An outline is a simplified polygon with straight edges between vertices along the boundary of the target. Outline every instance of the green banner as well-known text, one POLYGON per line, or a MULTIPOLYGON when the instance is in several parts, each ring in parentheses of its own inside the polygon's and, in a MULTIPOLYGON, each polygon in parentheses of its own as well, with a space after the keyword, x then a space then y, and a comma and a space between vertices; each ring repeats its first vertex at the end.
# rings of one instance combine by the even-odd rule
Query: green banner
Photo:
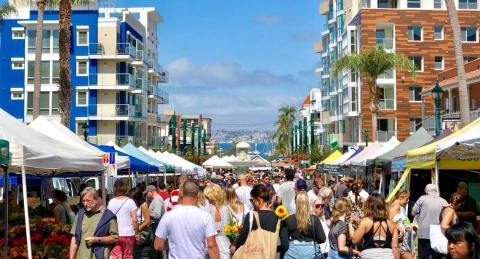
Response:
POLYGON ((9 142, 4 140, 0 140, 0 165, 8 165, 9 163, 10 154, 9 149, 9 142))

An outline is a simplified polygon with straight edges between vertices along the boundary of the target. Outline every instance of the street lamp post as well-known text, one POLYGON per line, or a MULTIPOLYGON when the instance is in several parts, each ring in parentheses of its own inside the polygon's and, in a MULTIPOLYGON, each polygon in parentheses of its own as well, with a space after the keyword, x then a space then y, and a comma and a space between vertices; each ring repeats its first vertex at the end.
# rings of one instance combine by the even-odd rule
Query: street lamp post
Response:
POLYGON ((182 151, 183 155, 186 155, 187 142, 186 138, 187 134, 187 127, 186 120, 182 120, 182 134, 183 142, 182 140, 183 147, 182 151))
POLYGON ((440 108, 440 104, 441 98, 443 91, 438 82, 438 79, 435 86, 431 91, 432 95, 433 93, 434 101, 434 111, 435 131, 435 135, 437 136, 440 134, 441 130, 441 125, 440 108))
POLYGON ((192 151, 192 155, 196 154, 195 153, 195 140, 194 142, 195 138, 195 125, 196 124, 192 123, 191 134, 191 141, 192 151))
POLYGON ((172 143, 172 153, 176 154, 177 149, 176 138, 176 128, 177 126, 176 115, 174 114, 171 119, 171 125, 172 143))

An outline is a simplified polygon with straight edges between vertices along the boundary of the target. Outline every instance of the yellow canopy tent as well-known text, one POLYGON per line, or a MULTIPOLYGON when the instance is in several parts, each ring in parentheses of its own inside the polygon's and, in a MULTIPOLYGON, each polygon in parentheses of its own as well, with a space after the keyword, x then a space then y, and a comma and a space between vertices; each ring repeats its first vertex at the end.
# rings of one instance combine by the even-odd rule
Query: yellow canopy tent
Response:
POLYGON ((343 155, 340 151, 336 150, 332 153, 326 158, 322 161, 319 163, 324 164, 328 164, 336 160, 343 155))
POLYGON ((478 132, 480 132, 480 118, 478 118, 461 129, 433 143, 408 151, 407 150, 406 169, 393 191, 389 195, 387 198, 388 203, 404 183, 412 169, 435 169, 434 181, 438 186, 438 170, 442 169, 447 170, 463 170, 480 169, 480 153, 479 157, 471 158, 473 157, 463 158, 457 155, 457 158, 450 156, 442 156, 443 151, 453 147, 459 142, 471 140, 479 137, 478 132))

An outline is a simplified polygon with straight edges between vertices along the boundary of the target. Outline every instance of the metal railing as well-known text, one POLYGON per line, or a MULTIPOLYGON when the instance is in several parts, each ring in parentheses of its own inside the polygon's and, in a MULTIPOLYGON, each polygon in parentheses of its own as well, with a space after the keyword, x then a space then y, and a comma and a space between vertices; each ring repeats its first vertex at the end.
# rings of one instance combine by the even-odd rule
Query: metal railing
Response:
POLYGON ((136 57, 137 53, 136 52, 136 48, 130 44, 128 43, 120 43, 105 45, 102 43, 90 43, 89 46, 89 55, 128 55, 132 57, 136 57))
POLYGON ((162 68, 163 69, 159 71, 159 77, 158 81, 161 83, 167 83, 169 79, 169 75, 168 71, 167 71, 162 68))
POLYGON ((144 89, 144 82, 143 78, 136 78, 135 81, 134 85, 133 85, 135 89, 142 90, 144 89))
POLYGON ((158 147, 163 146, 163 145, 165 142, 165 138, 157 136, 150 136, 148 140, 148 146, 158 147))
POLYGON ((136 50, 135 61, 142 61, 144 63, 148 65, 149 61, 149 60, 148 56, 144 50, 136 50))
POLYGON ((377 38, 376 41, 376 45, 378 46, 382 46, 384 49, 389 50, 393 50, 394 48, 394 43, 393 38, 377 38))
POLYGON ((89 85, 92 86, 134 86, 134 76, 128 73, 104 73, 102 74, 89 74, 89 85), (114 77, 111 75, 115 75, 114 77))
POLYGON ((109 117, 120 116, 133 117, 133 116, 135 112, 135 108, 133 105, 127 104, 89 104, 88 108, 88 112, 89 116, 102 116, 109 117))
POLYGON ((395 99, 380 99, 379 102, 380 109, 394 109, 395 107, 395 99))
POLYGON ((378 79, 394 79, 394 71, 392 70, 390 70, 386 72, 379 75, 378 79))
POLYGON ((120 135, 119 136, 118 134, 115 138, 115 143, 118 145, 123 146, 129 143, 131 143, 135 145, 136 146, 140 146, 145 144, 145 142, 141 136, 120 135))
POLYGON ((388 142, 392 137, 396 136, 396 131, 377 131, 377 138, 379 142, 388 142))

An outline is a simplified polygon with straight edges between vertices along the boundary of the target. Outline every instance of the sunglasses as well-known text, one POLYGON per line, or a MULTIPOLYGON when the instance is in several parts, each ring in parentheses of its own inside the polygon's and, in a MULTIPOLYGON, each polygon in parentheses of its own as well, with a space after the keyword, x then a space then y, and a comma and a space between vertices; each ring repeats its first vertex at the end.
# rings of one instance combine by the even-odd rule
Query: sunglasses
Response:
POLYGON ((314 207, 317 209, 322 208, 326 205, 322 204, 315 204, 314 207))

